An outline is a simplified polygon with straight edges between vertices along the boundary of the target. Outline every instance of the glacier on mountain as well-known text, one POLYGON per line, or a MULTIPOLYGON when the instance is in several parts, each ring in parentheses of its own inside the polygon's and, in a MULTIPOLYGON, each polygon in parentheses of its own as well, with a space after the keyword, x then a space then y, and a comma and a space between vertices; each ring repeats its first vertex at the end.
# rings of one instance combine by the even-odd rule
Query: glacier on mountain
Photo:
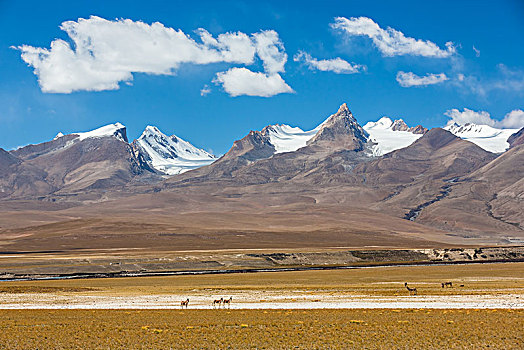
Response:
POLYGON ((127 142, 126 127, 122 123, 117 122, 117 123, 106 125, 91 131, 85 132, 77 132, 72 134, 78 135, 78 140, 81 141, 90 138, 110 137, 113 136, 120 140, 127 142))
POLYGON ((500 153, 506 151, 510 146, 507 141, 510 136, 518 131, 520 129, 500 129, 485 125, 481 125, 468 123, 461 125, 451 121, 443 128, 449 131, 458 137, 471 142, 488 151, 494 153, 500 153))
POLYGON ((213 155, 205 151, 194 146, 190 143, 174 135, 168 136, 161 132, 157 127, 151 126, 147 126, 142 134, 136 142, 145 153, 152 167, 168 175, 175 175, 213 163, 217 158, 213 155))
POLYGON ((306 146, 307 142, 318 132, 322 125, 322 124, 311 130, 305 131, 298 127, 294 127, 284 124, 278 124, 265 127, 262 131, 262 133, 268 136, 271 144, 273 145, 277 153, 292 152, 306 146))
POLYGON ((393 121, 387 117, 383 117, 376 122, 369 122, 365 124, 363 128, 369 135, 369 140, 375 144, 372 146, 373 156, 380 156, 401 148, 407 147, 420 138, 423 134, 410 131, 406 124, 401 119, 393 121))

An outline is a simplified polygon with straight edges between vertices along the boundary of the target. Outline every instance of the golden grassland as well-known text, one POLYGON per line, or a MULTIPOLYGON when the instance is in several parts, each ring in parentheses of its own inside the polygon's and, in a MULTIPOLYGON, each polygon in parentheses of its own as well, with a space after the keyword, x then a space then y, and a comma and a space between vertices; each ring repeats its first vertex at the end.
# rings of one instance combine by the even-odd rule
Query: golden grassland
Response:
MULTIPOLYGON (((484 348, 507 349, 524 349, 524 309, 344 309, 244 310, 240 309, 194 310, 190 309, 154 310, 74 310, 57 309, 47 310, 0 310, 0 349, 217 349, 280 349, 285 348, 314 349, 444 349, 479 349, 484 348)), ((183 276, 4 282, 0 283, 0 301, 3 294, 46 293, 54 295, 104 295, 109 296, 172 295, 221 295, 295 291, 323 295, 360 295, 378 296, 407 295, 403 283, 407 281, 418 289, 420 295, 495 295, 524 295, 524 263, 502 263, 438 266, 407 266, 338 270, 183 276), (453 281, 454 288, 441 288, 440 282, 453 281)))
POLYGON ((194 349, 280 349, 287 348, 314 349, 392 349, 396 348, 417 349, 478 349, 483 348, 506 349, 522 349, 524 345, 524 310, 437 310, 421 309, 393 310, 334 309, 330 310, 75 310, 0 310, 0 348, 5 349, 179 349, 187 348, 194 349))
POLYGON ((297 290, 348 295, 392 296, 407 294, 402 283, 407 282, 418 289, 419 295, 501 295, 513 293, 524 294, 524 263, 492 263, 486 264, 416 266, 383 267, 355 269, 310 271, 248 273, 208 275, 143 277, 32 281, 0 282, 0 293, 74 293, 122 296, 176 294, 189 296, 193 293, 210 293, 253 291, 284 291, 297 290), (454 288, 440 288, 443 281, 453 281, 454 288))

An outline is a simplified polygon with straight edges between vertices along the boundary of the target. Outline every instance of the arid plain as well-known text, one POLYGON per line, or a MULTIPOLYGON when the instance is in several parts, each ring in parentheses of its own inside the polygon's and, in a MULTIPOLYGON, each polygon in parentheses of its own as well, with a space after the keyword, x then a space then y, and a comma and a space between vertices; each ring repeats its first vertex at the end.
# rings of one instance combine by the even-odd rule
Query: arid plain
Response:
POLYGON ((520 349, 524 343, 522 328, 524 317, 524 263, 490 263, 446 266, 395 266, 337 270, 246 273, 215 275, 175 276, 3 282, 0 289, 0 342, 7 348, 29 349, 37 347, 52 348, 229 348, 380 348, 477 348, 520 349), (212 306, 213 300, 231 297, 230 305, 212 306), (417 295, 408 292, 403 285, 406 281, 417 290, 417 295), (186 310, 180 303, 188 297, 190 301, 186 310), (441 282, 452 282, 452 287, 442 287, 441 282))

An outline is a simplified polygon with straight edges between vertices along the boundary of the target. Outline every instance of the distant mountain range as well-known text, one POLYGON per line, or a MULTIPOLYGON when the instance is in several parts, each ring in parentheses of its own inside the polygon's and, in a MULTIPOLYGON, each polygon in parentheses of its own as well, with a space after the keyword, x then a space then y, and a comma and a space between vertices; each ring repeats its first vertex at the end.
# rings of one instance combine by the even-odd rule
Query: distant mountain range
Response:
MULTIPOLYGON (((131 143, 131 147, 135 155, 148 165, 143 169, 167 175, 175 175, 213 163, 219 158, 204 150, 196 147, 175 135, 167 136, 154 126, 147 126, 142 135, 131 143)), ((371 156, 380 156, 401 148, 409 146, 429 130, 422 126, 410 127, 401 119, 393 120, 387 117, 382 117, 376 122, 369 122, 363 126, 363 134, 367 141, 371 142, 371 156)), ((264 151, 257 147, 257 152, 263 152, 267 155, 292 152, 304 147, 321 131, 328 118, 314 129, 307 131, 284 124, 267 125, 261 132, 252 131, 245 139, 235 142, 233 147, 238 148, 240 144, 263 142, 266 146, 264 151), (253 140, 258 137, 258 141, 253 140)), ((449 123, 444 129, 463 139, 470 141, 490 152, 497 153, 505 152, 510 146, 508 139, 519 131, 518 129, 499 129, 486 125, 449 123)), ((106 137, 112 137, 124 142, 128 142, 125 126, 118 122, 87 132, 81 132, 65 135, 60 132, 51 142, 56 141, 66 136, 70 142, 65 144, 63 148, 67 148, 75 143, 88 139, 100 139, 106 137)), ((14 154, 24 154, 29 149, 37 147, 39 145, 30 145, 8 153, 14 154)), ((345 103, 340 109, 348 109, 345 103)))
MULTIPOLYGON (((74 235, 76 240, 66 239, 65 246, 90 245, 100 237, 97 232, 121 234, 122 226, 133 232, 198 232, 202 235, 223 234, 233 246, 244 247, 246 241, 240 238, 252 233, 257 241, 269 247, 290 234, 301 237, 297 243, 342 246, 369 244, 379 241, 392 245, 422 242, 444 242, 448 244, 504 244, 524 242, 524 159, 523 130, 497 129, 484 125, 449 125, 428 130, 422 126, 409 127, 404 121, 384 117, 362 127, 345 104, 313 130, 308 131, 282 124, 270 125, 259 131, 252 131, 234 143, 228 152, 219 158, 174 135, 167 136, 154 126, 148 126, 138 140, 128 141, 125 127, 118 122, 92 131, 65 135, 59 134, 53 140, 11 151, 0 150, 0 244, 18 244, 43 249, 47 241, 38 235, 74 235), (13 241, 1 242, 2 233, 7 237, 20 237, 13 241), (58 227, 67 223, 67 231, 58 227)), ((133 240, 123 239, 114 245, 134 246, 133 240)))

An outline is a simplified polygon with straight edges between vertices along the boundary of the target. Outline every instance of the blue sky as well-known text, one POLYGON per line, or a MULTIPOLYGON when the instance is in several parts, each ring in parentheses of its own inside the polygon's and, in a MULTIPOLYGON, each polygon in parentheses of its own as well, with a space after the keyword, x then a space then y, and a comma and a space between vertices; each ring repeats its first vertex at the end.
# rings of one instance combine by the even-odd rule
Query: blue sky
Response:
POLYGON ((312 129, 346 101, 361 124, 381 117, 402 118, 410 125, 421 124, 427 127, 443 126, 451 118, 461 121, 477 121, 500 127, 518 127, 524 119, 524 4, 521 0, 493 1, 441 1, 434 3, 415 1, 285 1, 145 1, 0 1, 0 120, 0 147, 7 149, 51 139, 59 132, 85 131, 118 121, 127 126, 129 139, 137 138, 147 125, 155 125, 167 134, 175 134, 198 146, 219 154, 227 152, 234 140, 270 124, 285 123, 305 129, 312 129), (59 26, 70 20, 69 26, 93 52, 81 56, 70 35, 59 26), (57 38, 67 50, 48 50, 57 38), (190 39, 169 37, 179 29, 190 39), (206 45, 199 27, 212 38, 206 45), (220 34, 226 34, 222 41, 213 43, 220 34), (153 28, 152 22, 160 22, 162 26, 153 28), (238 45, 225 47, 235 39, 238 45))

